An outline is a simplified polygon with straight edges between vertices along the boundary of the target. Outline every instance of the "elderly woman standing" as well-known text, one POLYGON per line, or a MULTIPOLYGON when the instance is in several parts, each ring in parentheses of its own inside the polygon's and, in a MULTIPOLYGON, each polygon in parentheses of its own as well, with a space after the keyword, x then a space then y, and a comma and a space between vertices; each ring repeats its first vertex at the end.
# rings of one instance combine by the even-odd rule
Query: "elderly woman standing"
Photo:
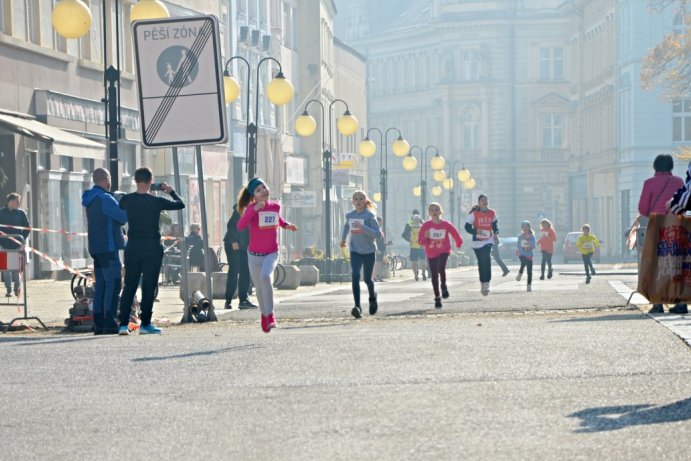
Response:
MULTIPOLYGON (((640 214, 638 220, 640 227, 639 235, 642 236, 647 226, 649 218, 652 213, 663 214, 667 213, 667 204, 674 196, 677 191, 684 186, 684 181, 679 177, 672 174, 674 163, 672 156, 668 154, 660 154, 655 159, 653 165, 655 172, 653 176, 645 180, 638 206, 638 210, 640 214)), ((669 310, 672 313, 687 313, 687 304, 679 303, 669 310)), ((664 313, 662 304, 654 304, 648 313, 664 313)), ((637 244, 638 252, 641 253, 644 240, 643 238, 637 238, 637 244)))

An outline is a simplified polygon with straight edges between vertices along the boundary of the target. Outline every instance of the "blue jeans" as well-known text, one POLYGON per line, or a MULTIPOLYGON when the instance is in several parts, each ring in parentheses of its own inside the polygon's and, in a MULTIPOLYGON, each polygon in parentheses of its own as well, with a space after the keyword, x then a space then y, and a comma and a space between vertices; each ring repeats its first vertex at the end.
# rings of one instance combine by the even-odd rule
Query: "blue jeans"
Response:
POLYGON ((362 269, 363 279, 368 288, 369 298, 370 301, 376 299, 375 287, 372 278, 373 269, 375 261, 375 253, 363 254, 351 252, 352 288, 355 305, 360 307, 360 275, 362 269))
POLYGON ((94 274, 95 278, 93 306, 95 331, 104 330, 116 330, 118 326, 116 322, 116 315, 120 299, 122 268, 118 251, 90 255, 94 260, 94 274))
POLYGON ((12 283, 14 283, 15 289, 20 288, 19 271, 17 270, 13 270, 9 271, 3 271, 2 274, 5 286, 8 292, 12 290, 12 283))

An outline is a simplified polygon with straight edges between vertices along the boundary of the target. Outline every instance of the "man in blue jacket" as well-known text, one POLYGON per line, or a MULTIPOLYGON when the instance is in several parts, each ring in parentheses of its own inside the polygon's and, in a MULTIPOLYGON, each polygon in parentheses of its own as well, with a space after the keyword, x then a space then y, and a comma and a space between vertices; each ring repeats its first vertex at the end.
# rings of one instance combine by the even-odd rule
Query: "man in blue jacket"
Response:
POLYGON ((124 242, 122 226, 127 220, 127 213, 120 208, 114 196, 109 192, 111 185, 111 177, 109 171, 103 168, 97 168, 92 175, 94 186, 83 193, 82 204, 86 209, 88 228, 88 250, 94 261, 94 270, 95 280, 93 306, 94 318, 94 335, 118 334, 118 325, 115 320, 120 298, 122 267, 118 251, 124 248, 124 242))

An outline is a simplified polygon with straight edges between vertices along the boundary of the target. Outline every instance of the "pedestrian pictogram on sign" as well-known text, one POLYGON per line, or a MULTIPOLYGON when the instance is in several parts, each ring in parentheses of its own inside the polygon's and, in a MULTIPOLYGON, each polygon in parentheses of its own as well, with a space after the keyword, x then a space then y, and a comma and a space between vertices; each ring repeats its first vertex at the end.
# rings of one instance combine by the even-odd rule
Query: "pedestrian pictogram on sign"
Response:
POLYGON ((170 19, 137 21, 132 25, 134 38, 142 132, 142 143, 147 147, 157 147, 224 143, 227 138, 222 74, 217 19, 211 15, 170 19))

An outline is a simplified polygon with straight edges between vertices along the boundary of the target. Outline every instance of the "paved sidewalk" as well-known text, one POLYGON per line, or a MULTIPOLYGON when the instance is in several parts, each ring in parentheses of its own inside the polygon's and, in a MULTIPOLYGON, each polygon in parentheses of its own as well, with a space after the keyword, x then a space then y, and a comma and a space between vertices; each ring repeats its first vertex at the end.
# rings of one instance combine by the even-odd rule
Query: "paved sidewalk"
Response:
POLYGON ((620 295, 628 300, 629 298, 632 306, 639 309, 663 326, 671 331, 691 347, 691 314, 670 314, 670 313, 654 314, 646 313, 652 306, 648 300, 642 295, 635 291, 636 287, 621 283, 609 282, 620 295))
MULTIPOLYGON (((69 317, 69 310, 74 302, 70 288, 70 281, 42 280, 32 280, 27 283, 27 294, 28 316, 38 316, 48 327, 65 327, 64 320, 69 317)), ((161 324, 178 323, 182 318, 184 306, 180 296, 180 286, 163 286, 159 288, 158 300, 154 306, 154 321, 161 324)), ((275 297, 280 303, 280 299, 300 295, 326 293, 350 287, 350 282, 345 283, 320 283, 315 286, 302 286, 295 290, 275 289, 275 297)), ((8 298, 2 297, 0 301, 0 322, 8 323, 13 318, 23 316, 23 307, 18 307, 17 302, 24 299, 14 297, 8 298)), ((232 318, 233 314, 238 312, 237 307, 237 300, 234 301, 235 310, 223 310, 224 299, 215 299, 214 304, 219 320, 226 320, 232 318)), ((411 271, 399 271, 395 278, 390 279, 385 283, 396 283, 412 279, 411 271)), ((30 321, 29 325, 38 326, 37 322, 30 321)), ((256 297, 251 298, 256 304, 256 297)))

